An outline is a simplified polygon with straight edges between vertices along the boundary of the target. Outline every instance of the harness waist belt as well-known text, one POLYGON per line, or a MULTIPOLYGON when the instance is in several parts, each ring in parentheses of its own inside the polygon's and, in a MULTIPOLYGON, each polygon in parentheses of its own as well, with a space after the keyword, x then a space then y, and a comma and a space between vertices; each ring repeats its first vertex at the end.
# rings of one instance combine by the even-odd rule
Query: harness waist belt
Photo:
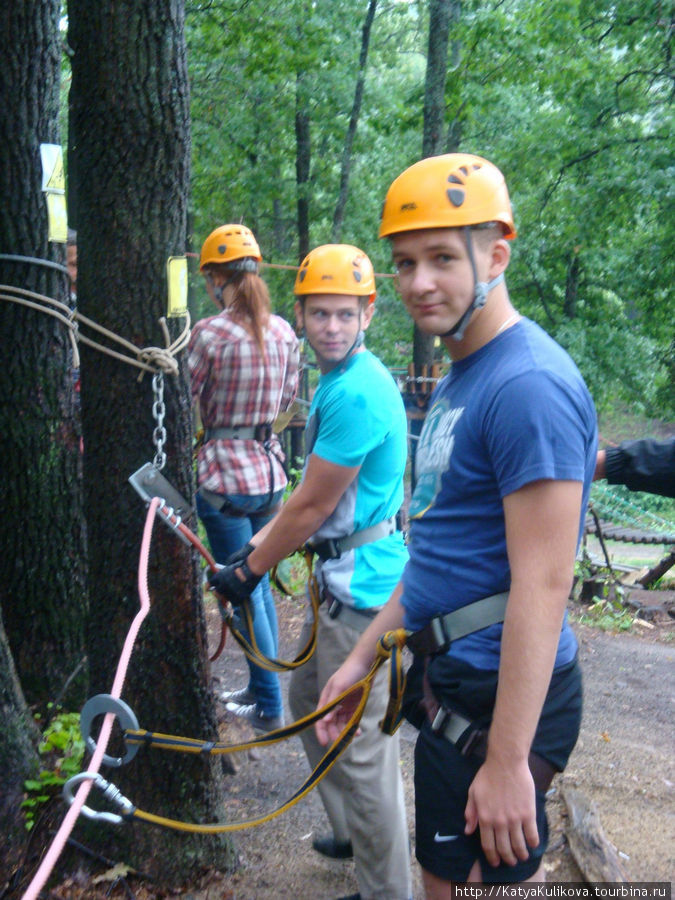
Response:
POLYGON ((262 423, 257 425, 225 427, 206 428, 204 432, 204 441, 230 439, 253 440, 264 442, 270 439, 272 435, 272 423, 262 423))
POLYGON ((388 536, 397 531, 397 517, 393 516, 388 519, 343 537, 326 539, 313 544, 309 543, 308 547, 324 561, 340 558, 343 553, 388 536))
POLYGON ((508 598, 508 591, 480 599, 450 613, 434 617, 425 628, 409 635, 406 642, 408 647, 415 653, 423 655, 432 655, 446 652, 453 641, 489 626, 503 622, 508 598))
MULTIPOLYGON (((481 758, 485 758, 487 754, 487 729, 475 729, 472 722, 454 711, 441 707, 435 717, 431 727, 434 732, 456 746, 462 755, 468 755, 473 754, 481 758)), ((543 793, 547 791, 556 770, 547 760, 531 751, 528 757, 528 763, 536 788, 543 793)))

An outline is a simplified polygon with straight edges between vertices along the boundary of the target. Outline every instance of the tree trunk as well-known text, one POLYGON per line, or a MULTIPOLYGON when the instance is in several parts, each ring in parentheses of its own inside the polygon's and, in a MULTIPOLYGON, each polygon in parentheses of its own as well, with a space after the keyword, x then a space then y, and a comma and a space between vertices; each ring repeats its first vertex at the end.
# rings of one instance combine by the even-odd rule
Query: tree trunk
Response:
POLYGON ((310 119, 304 87, 304 76, 299 72, 296 77, 296 102, 295 123, 296 145, 296 172, 297 206, 298 258, 301 262, 310 250, 309 225, 309 185, 311 160, 310 119))
MULTIPOLYGON (((66 327, 48 314, 2 299, 0 303, 0 338, 4 351, 0 375, 0 455, 3 465, 3 506, 0 518, 0 599, 7 637, 27 701, 42 704, 58 695, 84 655, 85 577, 85 537, 80 476, 79 429, 72 378, 73 358, 66 327)), ((0 9, 0 82, 6 102, 0 105, 0 191, 0 251, 5 255, 31 257, 26 263, 0 258, 0 284, 13 288, 26 289, 68 304, 69 294, 64 244, 49 241, 46 200, 42 188, 41 143, 59 143, 60 36, 58 26, 61 9, 60 0, 33 0, 21 3, 5 3, 0 9)), ((76 709, 87 695, 83 676, 72 681, 63 702, 76 709)), ((8 288, 0 288, 3 297, 17 294, 8 288)))
MULTIPOLYGON (((139 347, 163 345, 159 321, 166 311, 166 260, 185 251, 189 170, 189 104, 182 0, 149 0, 141 5, 130 0, 69 0, 69 42, 73 50, 72 105, 78 178, 79 254, 78 301, 83 313, 139 347)), ((137 567, 145 510, 126 479, 155 455, 152 377, 139 378, 137 369, 92 349, 82 356, 82 401, 85 481, 92 585, 96 585, 90 620, 90 674, 93 693, 109 692, 123 640, 138 608, 137 567)), ((152 606, 135 646, 123 694, 144 729, 217 740, 214 698, 211 694, 198 563, 194 553, 159 521, 155 526, 148 579, 152 606)), ((140 807, 166 816, 198 822, 223 820, 221 764, 210 758, 149 751, 113 774, 115 783, 140 807)), ((108 855, 126 854, 127 860, 166 884, 190 877, 198 867, 231 862, 229 841, 138 826, 121 830, 96 829, 97 846, 108 855)), ((188 500, 193 497, 191 411, 185 353, 181 353, 179 375, 164 375, 164 391, 167 465, 163 474, 188 500)), ((182 323, 172 323, 172 339, 182 323)))
MULTIPOLYGON (((37 775, 38 761, 35 745, 39 735, 26 703, 17 678, 0 615, 0 718, 3 724, 0 746, 0 828, 4 839, 0 844, 0 872, 9 875, 27 838, 21 806, 24 794, 23 783, 25 779, 37 775)), ((4 883, 0 878, 0 890, 4 883)))
POLYGON ((578 294, 580 274, 580 260, 577 250, 569 252, 566 278, 565 295, 563 308, 566 318, 571 320, 576 318, 578 294))
POLYGON ((347 199, 352 156, 353 145, 358 125, 364 86, 370 36, 377 5, 377 0, 369 0, 366 16, 362 30, 362 37, 359 61, 359 70, 350 119, 342 156, 340 188, 333 220, 332 233, 332 242, 340 242, 341 233, 347 199))
MULTIPOLYGON (((443 152, 445 109, 445 88, 447 73, 447 63, 448 45, 451 22, 456 15, 457 0, 429 0, 429 29, 425 89, 422 158, 426 158, 443 152)), ((432 364, 434 355, 434 335, 424 334, 414 325, 413 340, 413 360, 416 371, 432 364)))

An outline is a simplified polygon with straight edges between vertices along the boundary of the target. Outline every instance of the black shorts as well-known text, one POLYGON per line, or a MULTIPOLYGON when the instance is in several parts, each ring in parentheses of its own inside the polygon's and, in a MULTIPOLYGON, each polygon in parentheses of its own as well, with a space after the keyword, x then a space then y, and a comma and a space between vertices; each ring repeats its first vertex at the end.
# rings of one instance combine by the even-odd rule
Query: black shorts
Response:
MULTIPOLYGON (((540 842, 526 861, 494 867, 489 864, 482 850, 478 829, 471 835, 464 835, 465 811, 469 788, 483 760, 475 755, 462 756, 455 745, 432 731, 426 721, 420 730, 415 751, 416 858, 423 868, 442 880, 464 883, 475 861, 480 860, 483 881, 487 883, 516 883, 531 877, 539 867, 548 843, 548 825, 545 812, 545 794, 536 791, 537 823, 540 842)), ((562 771, 576 743, 581 722, 582 704, 581 670, 576 660, 554 672, 532 746, 532 751, 547 761, 558 771, 562 771)), ((497 686, 497 673, 477 669, 443 655, 432 660, 428 670, 429 682, 436 696, 448 707, 482 725, 488 726, 497 686)))

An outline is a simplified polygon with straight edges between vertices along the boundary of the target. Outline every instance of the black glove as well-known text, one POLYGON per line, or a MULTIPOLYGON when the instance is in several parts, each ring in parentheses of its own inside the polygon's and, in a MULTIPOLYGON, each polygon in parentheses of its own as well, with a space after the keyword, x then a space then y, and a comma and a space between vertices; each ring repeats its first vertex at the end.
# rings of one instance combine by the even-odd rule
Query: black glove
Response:
POLYGON ((249 554, 253 551, 254 547, 251 543, 247 543, 239 549, 226 558, 226 565, 230 565, 243 562, 247 560, 249 554))
POLYGON ((235 606, 239 605, 249 598, 263 576, 252 573, 246 561, 227 565, 208 577, 211 588, 235 606), (234 570, 241 569, 246 578, 242 581, 234 570))

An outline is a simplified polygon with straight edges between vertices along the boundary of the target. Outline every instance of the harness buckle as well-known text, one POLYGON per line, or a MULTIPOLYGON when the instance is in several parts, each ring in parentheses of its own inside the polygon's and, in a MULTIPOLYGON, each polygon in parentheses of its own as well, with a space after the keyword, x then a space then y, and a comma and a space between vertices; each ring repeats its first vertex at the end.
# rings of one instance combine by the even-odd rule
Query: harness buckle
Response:
POLYGON ((343 607, 343 603, 339 600, 337 598, 333 597, 327 611, 328 615, 331 619, 337 619, 341 612, 343 607))
POLYGON ((262 423, 255 426, 254 436, 256 440, 263 444, 270 441, 273 433, 271 423, 262 423))
POLYGON ((442 732, 452 713, 444 707, 440 706, 431 724, 431 730, 435 733, 442 732))
POLYGON ((311 549, 318 555, 323 562, 330 560, 335 560, 341 558, 341 552, 338 539, 332 538, 328 538, 315 545, 310 545, 311 549))
POLYGON ((446 653, 449 649, 451 645, 451 639, 447 632, 443 616, 436 616, 429 623, 433 639, 437 647, 429 652, 433 654, 440 653, 446 653))

